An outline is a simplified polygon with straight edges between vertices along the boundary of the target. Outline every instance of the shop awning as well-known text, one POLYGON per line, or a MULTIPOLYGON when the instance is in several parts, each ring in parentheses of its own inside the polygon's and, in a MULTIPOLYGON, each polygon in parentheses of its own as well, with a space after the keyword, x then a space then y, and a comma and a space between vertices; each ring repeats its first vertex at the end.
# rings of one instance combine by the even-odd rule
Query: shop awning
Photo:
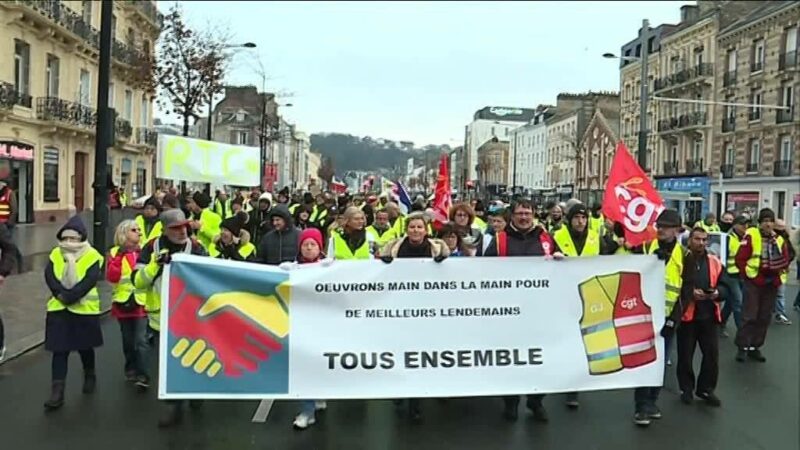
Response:
POLYGON ((703 201, 704 197, 695 193, 684 192, 670 191, 659 191, 659 193, 664 200, 681 201, 703 201))

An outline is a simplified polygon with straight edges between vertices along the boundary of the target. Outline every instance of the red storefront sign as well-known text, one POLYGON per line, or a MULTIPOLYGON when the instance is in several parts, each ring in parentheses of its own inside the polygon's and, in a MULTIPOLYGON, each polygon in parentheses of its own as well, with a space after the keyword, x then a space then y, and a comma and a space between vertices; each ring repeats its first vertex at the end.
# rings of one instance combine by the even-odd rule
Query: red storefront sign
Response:
POLYGON ((0 158, 28 161, 33 161, 33 152, 34 148, 33 146, 17 142, 5 141, 0 141, 0 158))
POLYGON ((262 180, 262 188, 268 192, 274 192, 274 185, 277 181, 277 164, 273 163, 266 163, 265 166, 264 172, 262 180))

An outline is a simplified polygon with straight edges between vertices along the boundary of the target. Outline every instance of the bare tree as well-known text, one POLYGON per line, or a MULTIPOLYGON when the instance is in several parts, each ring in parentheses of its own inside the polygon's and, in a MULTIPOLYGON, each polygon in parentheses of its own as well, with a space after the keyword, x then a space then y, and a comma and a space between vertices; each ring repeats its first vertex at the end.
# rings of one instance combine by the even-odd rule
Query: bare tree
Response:
POLYGON ((325 181, 329 185, 332 181, 335 174, 334 162, 332 157, 323 157, 321 165, 317 172, 317 174, 321 180, 325 181))
POLYGON ((177 2, 165 17, 160 42, 155 57, 149 60, 146 69, 150 75, 148 80, 150 92, 161 91, 162 95, 158 101, 159 106, 166 110, 168 114, 172 112, 178 115, 183 121, 183 136, 188 135, 191 117, 196 120, 200 114, 200 108, 215 94, 222 92, 223 87, 222 83, 228 58, 224 51, 227 40, 226 36, 218 30, 201 32, 191 29, 187 24, 177 2))

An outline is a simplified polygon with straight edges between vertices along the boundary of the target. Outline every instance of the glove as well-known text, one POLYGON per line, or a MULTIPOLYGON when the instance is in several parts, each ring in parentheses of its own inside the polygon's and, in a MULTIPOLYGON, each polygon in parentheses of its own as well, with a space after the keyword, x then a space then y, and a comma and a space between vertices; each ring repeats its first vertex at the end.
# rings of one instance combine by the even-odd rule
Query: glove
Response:
POLYGON ((660 332, 660 335, 664 338, 669 338, 674 334, 676 327, 677 324, 671 319, 667 319, 667 320, 662 328, 660 332))
POLYGON ((279 263, 279 268, 285 271, 289 271, 294 269, 296 266, 296 264, 292 262, 284 262, 280 264, 279 263))
POLYGON ((171 260, 171 256, 168 251, 164 248, 159 254, 156 262, 161 265, 168 264, 169 264, 171 260))
POLYGON ((201 339, 193 342, 182 337, 173 347, 170 354, 176 359, 180 358, 180 362, 182 366, 187 368, 192 367, 197 374, 201 374, 205 373, 209 378, 215 377, 222 368, 222 364, 217 360, 215 352, 209 348, 205 340, 201 339))
POLYGON ((434 262, 439 263, 440 263, 446 259, 448 257, 441 254, 433 258, 434 262))
POLYGON ((388 264, 392 263, 392 262, 394 258, 388 255, 386 255, 380 257, 380 260, 385 263, 388 264))

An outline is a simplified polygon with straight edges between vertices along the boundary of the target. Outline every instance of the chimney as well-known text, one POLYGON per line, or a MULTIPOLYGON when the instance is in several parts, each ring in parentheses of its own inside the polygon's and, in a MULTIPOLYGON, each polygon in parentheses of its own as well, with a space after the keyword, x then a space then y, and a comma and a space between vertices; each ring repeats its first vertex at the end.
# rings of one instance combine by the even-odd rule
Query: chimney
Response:
POLYGON ((681 8, 681 23, 687 23, 696 21, 698 14, 698 7, 695 5, 682 5, 681 8))

